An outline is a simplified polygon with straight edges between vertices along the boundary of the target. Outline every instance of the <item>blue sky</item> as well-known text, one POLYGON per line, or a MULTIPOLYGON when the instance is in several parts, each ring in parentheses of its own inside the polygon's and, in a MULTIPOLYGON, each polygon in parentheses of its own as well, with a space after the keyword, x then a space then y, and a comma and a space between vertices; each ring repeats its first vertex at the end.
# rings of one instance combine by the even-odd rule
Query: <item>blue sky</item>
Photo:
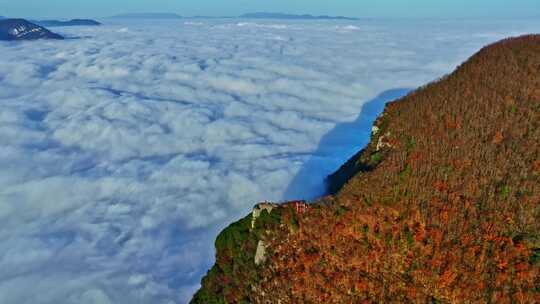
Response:
POLYGON ((540 17, 540 5, 537 0, 442 0, 438 1, 428 0, 380 0, 376 1, 354 0, 195 0, 81 0, 77 1, 69 0, 0 0, 0 15, 23 17, 102 17, 120 13, 139 12, 173 12, 183 15, 209 15, 213 16, 226 15, 236 15, 247 12, 262 11, 356 16, 361 17, 433 17, 437 18, 474 17, 540 17))

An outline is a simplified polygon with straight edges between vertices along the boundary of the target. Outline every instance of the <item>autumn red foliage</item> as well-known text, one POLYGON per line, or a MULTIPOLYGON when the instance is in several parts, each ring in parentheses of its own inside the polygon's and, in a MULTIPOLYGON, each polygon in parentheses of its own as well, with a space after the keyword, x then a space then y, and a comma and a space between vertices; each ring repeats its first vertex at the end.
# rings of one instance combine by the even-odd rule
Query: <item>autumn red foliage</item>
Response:
MULTIPOLYGON (((374 134, 370 144, 335 174, 348 177, 345 183, 333 187, 337 193, 317 201, 301 212, 284 212, 288 207, 277 208, 281 221, 264 234, 268 257, 262 265, 256 266, 256 278, 237 286, 237 296, 233 301, 215 302, 276 303, 540 303, 540 35, 531 35, 502 41, 484 48, 450 75, 388 105, 376 123, 380 131, 374 134)), ((220 277, 207 277, 203 290, 209 285, 218 286, 220 277)), ((213 299, 224 299, 214 287, 213 299)))

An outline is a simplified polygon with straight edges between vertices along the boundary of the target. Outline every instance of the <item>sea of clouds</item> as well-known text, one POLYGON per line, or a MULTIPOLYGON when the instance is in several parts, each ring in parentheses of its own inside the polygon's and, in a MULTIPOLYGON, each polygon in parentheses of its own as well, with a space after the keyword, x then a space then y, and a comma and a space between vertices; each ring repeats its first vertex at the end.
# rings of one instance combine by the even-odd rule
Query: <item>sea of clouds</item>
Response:
POLYGON ((106 21, 103 27, 54 28, 71 39, 63 41, 1 42, 0 52, 0 303, 187 303, 214 258, 213 243, 217 233, 229 223, 247 214, 255 203, 265 200, 311 199, 324 193, 323 179, 369 140, 370 124, 385 102, 452 71, 456 66, 486 44, 508 36, 540 31, 540 20, 424 21, 390 20, 350 22, 215 20, 173 21, 106 21))

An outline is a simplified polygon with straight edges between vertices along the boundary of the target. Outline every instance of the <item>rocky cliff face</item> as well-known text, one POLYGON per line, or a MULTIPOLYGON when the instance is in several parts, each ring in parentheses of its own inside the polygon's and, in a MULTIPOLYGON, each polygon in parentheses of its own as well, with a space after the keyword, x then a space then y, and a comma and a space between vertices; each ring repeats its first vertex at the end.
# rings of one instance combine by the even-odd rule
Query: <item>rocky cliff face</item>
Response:
POLYGON ((371 143, 329 178, 329 190, 332 194, 305 207, 300 201, 280 205, 267 205, 226 229, 218 238, 216 264, 208 273, 192 303, 356 303, 389 302, 438 303, 540 303, 540 36, 532 35, 502 41, 483 49, 450 75, 388 105, 374 126, 371 143))
POLYGON ((48 30, 41 26, 35 24, 23 19, 2 19, 0 22, 0 40, 10 41, 17 40, 25 40, 48 39, 63 39, 63 37, 48 30))

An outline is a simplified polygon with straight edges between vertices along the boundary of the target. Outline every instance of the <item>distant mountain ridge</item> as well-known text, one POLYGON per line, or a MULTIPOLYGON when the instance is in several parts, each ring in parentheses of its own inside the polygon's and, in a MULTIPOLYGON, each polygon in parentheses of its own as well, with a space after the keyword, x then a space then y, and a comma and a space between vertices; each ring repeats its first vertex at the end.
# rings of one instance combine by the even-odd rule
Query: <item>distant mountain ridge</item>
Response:
POLYGON ((126 14, 121 14, 112 16, 109 18, 120 19, 180 19, 184 17, 174 13, 128 13, 126 14))
POLYGON ((340 16, 316 16, 307 14, 299 15, 293 14, 277 13, 259 12, 254 13, 250 13, 244 14, 240 16, 241 18, 264 19, 288 19, 297 20, 295 19, 302 20, 360 20, 357 18, 348 17, 340 16))
POLYGON ((60 35, 52 32, 43 27, 28 21, 24 19, 2 19, 0 22, 0 40, 7 41, 27 40, 46 39, 65 39, 60 35))
POLYGON ((54 20, 34 20, 30 21, 41 26, 48 27, 72 26, 97 26, 102 25, 101 23, 94 20, 88 19, 74 19, 66 21, 54 20))
POLYGON ((108 18, 121 19, 230 19, 237 18, 260 19, 274 19, 297 20, 347 20, 354 21, 359 20, 359 18, 339 16, 325 16, 327 15, 318 16, 307 14, 298 15, 298 14, 277 13, 267 12, 257 12, 253 13, 248 13, 238 16, 221 16, 217 17, 213 16, 183 16, 173 13, 132 13, 115 15, 108 18))

